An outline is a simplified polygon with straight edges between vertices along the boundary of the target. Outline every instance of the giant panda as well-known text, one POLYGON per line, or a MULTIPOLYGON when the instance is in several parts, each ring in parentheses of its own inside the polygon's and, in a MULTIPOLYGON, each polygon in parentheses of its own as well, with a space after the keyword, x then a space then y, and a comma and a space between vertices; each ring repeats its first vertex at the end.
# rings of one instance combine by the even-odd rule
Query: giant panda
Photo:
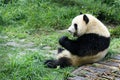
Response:
POLYGON ((93 63, 99 61, 103 58, 104 58, 108 51, 109 46, 110 42, 110 34, 107 28, 102 22, 92 15, 90 14, 81 14, 73 18, 71 25, 68 29, 69 32, 73 35, 77 37, 76 39, 72 40, 70 39, 66 36, 64 36, 59 39, 59 44, 64 48, 59 48, 58 51, 57 58, 54 60, 49 60, 45 61, 45 65, 50 68, 56 68, 58 65, 61 69, 62 68, 70 66, 80 66, 84 64, 91 63, 93 63))

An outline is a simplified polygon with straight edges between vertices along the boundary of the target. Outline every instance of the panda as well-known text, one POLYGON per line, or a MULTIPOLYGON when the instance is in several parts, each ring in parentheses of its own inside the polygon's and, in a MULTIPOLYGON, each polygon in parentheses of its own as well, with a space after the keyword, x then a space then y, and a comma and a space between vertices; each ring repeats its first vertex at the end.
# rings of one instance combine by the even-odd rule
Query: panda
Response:
POLYGON ((72 66, 80 66, 85 64, 92 63, 99 61, 104 58, 108 51, 110 42, 110 34, 107 28, 102 22, 92 15, 90 14, 81 14, 77 16, 72 20, 71 26, 68 29, 68 30, 72 35, 77 37, 76 39, 72 40, 70 39, 66 36, 64 36, 59 39, 59 44, 64 48, 59 48, 56 60, 48 60, 44 63, 47 67, 52 68, 56 68, 58 65, 61 68, 72 66))

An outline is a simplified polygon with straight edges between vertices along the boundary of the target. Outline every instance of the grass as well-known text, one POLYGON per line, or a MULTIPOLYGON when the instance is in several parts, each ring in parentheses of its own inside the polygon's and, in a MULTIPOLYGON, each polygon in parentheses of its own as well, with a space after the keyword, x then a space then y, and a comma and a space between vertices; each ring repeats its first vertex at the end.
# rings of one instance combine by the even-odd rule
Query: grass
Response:
POLYGON ((32 53, 34 52, 28 52, 25 54, 19 54, 17 53, 16 55, 16 52, 21 51, 19 49, 13 52, 10 50, 13 54, 9 54, 8 56, 9 60, 8 58, 9 61, 2 67, 4 68, 0 70, 1 71, 0 78, 1 76, 1 80, 22 80, 20 79, 25 80, 55 80, 55 78, 59 79, 59 80, 63 77, 65 77, 70 68, 67 68, 62 70, 58 69, 53 69, 55 70, 46 68, 43 65, 44 58, 41 54, 45 53, 41 51, 40 53, 36 52, 32 53))
POLYGON ((119 12, 120 5, 120 1, 118 0, 111 1, 114 3, 109 3, 109 1, 105 2, 106 1, 94 0, 87 0, 89 1, 81 0, 68 0, 64 1, 60 0, 34 0, 36 1, 30 0, 13 0, 12 4, 8 3, 9 4, 6 4, 3 2, 4 0, 1 1, 0 2, 0 25, 5 26, 10 26, 10 25, 15 27, 22 26, 29 28, 48 28, 59 29, 63 29, 67 28, 70 24, 69 24, 74 16, 79 15, 80 12, 85 13, 89 13, 94 15, 100 19, 101 20, 106 22, 107 23, 111 22, 109 23, 119 24, 120 18, 120 10, 119 12), (94 2, 94 5, 90 5, 93 4, 94 2), (114 5, 111 5, 112 4, 114 5))
MULTIPOLYGON (((72 38, 70 34, 66 32, 61 32, 58 30, 65 29, 69 26, 71 21, 74 16, 78 15, 80 11, 84 13, 91 13, 98 17, 100 16, 100 13, 102 10, 106 17, 106 19, 102 19, 107 21, 105 22, 109 22, 112 20, 116 19, 114 22, 118 23, 120 16, 116 17, 119 14, 118 9, 116 6, 119 6, 119 1, 114 3, 114 7, 111 2, 110 4, 108 0, 108 2, 104 2, 102 8, 101 7, 101 1, 95 2, 94 3, 95 7, 90 4, 95 0, 91 0, 87 1, 81 0, 81 2, 78 1, 80 0, 69 0, 64 1, 60 0, 30 0, 13 0, 12 4, 9 2, 5 2, 4 4, 4 0, 1 0, 0 3, 0 55, 0 79, 3 80, 62 80, 69 76, 71 76, 70 72, 76 68, 74 67, 70 67, 62 69, 59 68, 53 69, 46 68, 43 64, 46 59, 53 58, 55 54, 52 54, 47 50, 42 49, 46 46, 52 47, 51 48, 51 50, 55 50, 59 47, 58 40, 61 36, 66 35, 72 38), (15 45, 10 45, 6 44, 9 42, 14 42, 15 45), (34 43, 34 45, 26 46, 26 45, 30 43, 34 43), (17 45, 19 46, 14 46, 17 45)), ((110 54, 119 53, 120 53, 119 49, 120 49, 119 43, 120 43, 119 31, 118 28, 116 29, 110 29, 111 34, 112 36, 110 48, 110 54)), ((102 16, 104 17, 103 13, 102 16)))

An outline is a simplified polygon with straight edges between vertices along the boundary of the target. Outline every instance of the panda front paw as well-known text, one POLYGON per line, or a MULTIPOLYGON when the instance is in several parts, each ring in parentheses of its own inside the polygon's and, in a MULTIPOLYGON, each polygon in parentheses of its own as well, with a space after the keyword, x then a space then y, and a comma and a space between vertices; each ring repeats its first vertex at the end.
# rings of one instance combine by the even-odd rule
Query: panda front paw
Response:
POLYGON ((46 60, 44 63, 45 66, 51 68, 56 68, 57 67, 56 62, 56 60, 46 60))
POLYGON ((67 36, 63 36, 59 39, 62 41, 68 40, 68 37, 67 36))
POLYGON ((66 36, 64 36, 60 38, 59 41, 60 45, 64 45, 67 40, 68 42, 68 37, 66 36))

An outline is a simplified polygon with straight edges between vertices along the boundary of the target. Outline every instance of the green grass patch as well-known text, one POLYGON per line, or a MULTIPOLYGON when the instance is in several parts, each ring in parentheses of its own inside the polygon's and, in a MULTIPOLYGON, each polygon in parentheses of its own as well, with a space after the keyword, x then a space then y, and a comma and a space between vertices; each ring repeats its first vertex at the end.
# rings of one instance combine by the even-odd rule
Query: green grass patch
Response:
POLYGON ((120 6, 120 1, 115 0, 111 0, 112 3, 108 2, 109 1, 91 0, 86 0, 88 1, 82 0, 68 0, 64 1, 60 0, 35 0, 37 1, 29 0, 13 0, 12 2, 9 0, 8 1, 8 3, 4 3, 6 2, 3 0, 1 1, 0 2, 0 25, 5 26, 5 27, 10 25, 13 26, 17 27, 18 26, 23 26, 29 28, 49 28, 60 29, 64 29, 68 27, 73 17, 79 15, 80 12, 93 14, 94 15, 101 20, 107 23, 111 22, 109 23, 119 24, 120 18, 120 10, 119 12, 120 6))
MULTIPOLYGON (((10 54, 6 57, 8 57, 8 62, 7 60, 6 64, 4 64, 2 69, 0 69, 0 78, 3 80, 21 80, 21 79, 29 80, 33 79, 31 80, 54 80, 56 79, 63 80, 61 79, 66 77, 67 74, 68 76, 69 71, 73 69, 73 68, 57 69, 53 69, 45 68, 43 64, 45 57, 45 56, 41 55, 45 53, 41 51, 40 51, 39 53, 37 52, 28 52, 25 54, 20 54, 16 53, 14 54, 10 54)), ((11 50, 10 52, 12 52, 11 50)))
POLYGON ((111 27, 110 31, 112 38, 120 38, 120 26, 116 26, 118 27, 112 28, 111 27))

